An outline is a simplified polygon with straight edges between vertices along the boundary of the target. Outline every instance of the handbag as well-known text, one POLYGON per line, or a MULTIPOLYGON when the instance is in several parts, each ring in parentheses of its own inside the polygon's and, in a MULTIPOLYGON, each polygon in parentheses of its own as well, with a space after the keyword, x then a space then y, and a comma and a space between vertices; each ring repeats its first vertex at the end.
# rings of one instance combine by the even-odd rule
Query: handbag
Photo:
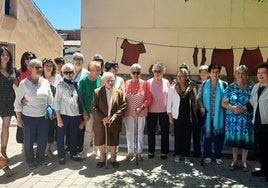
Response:
POLYGON ((49 105, 48 105, 46 109, 45 119, 48 119, 53 120, 55 117, 55 112, 53 108, 49 105))

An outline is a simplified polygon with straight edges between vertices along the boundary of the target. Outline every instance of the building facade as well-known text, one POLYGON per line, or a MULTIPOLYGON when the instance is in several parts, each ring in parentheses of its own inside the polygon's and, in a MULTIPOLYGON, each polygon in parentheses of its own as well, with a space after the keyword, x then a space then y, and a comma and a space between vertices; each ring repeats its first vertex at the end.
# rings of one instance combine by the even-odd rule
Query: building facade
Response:
MULTIPOLYGON (((213 54, 215 49, 225 49, 233 53, 233 57, 228 56, 227 58, 233 58, 233 65, 228 65, 234 68, 240 64, 244 48, 248 50, 254 50, 259 47, 262 59, 266 62, 268 55, 268 21, 268 1, 258 2, 258 0, 192 0, 186 1, 184 0, 115 0, 82 0, 81 50, 87 60, 95 53, 99 53, 103 55, 106 60, 115 60, 120 63, 124 50, 120 48, 124 40, 127 39, 129 43, 136 44, 142 41, 146 49, 146 53, 141 53, 139 57, 139 62, 142 66, 142 73, 148 73, 149 66, 156 61, 160 61, 167 65, 167 74, 175 74, 179 66, 184 62, 188 64, 192 74, 198 74, 198 68, 201 63, 209 65, 211 63, 213 54)), ((119 63, 121 73, 129 73, 129 67, 119 63)), ((229 68, 229 74, 233 74, 233 69, 229 68)), ((223 68, 222 74, 227 74, 227 71, 223 68)))
POLYGON ((26 51, 31 51, 36 54, 37 58, 42 59, 46 57, 50 57, 54 59, 56 57, 62 56, 63 48, 63 41, 45 17, 37 7, 32 0, 0 0, 0 45, 6 46, 11 50, 14 57, 14 62, 19 68, 21 55, 26 51))

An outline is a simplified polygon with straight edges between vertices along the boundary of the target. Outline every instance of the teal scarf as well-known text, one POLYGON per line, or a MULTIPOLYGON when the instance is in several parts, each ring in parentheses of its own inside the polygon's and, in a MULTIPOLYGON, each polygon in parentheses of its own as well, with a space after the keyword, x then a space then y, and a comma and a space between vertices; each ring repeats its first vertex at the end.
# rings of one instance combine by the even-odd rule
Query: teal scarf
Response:
MULTIPOLYGON (((224 84, 222 80, 218 80, 215 97, 215 110, 213 122, 213 130, 215 135, 218 134, 223 134, 224 132, 224 110, 222 106, 221 107, 221 102, 224 90, 224 84)), ((206 115, 205 128, 205 135, 207 138, 210 137, 211 133, 211 115, 210 111, 211 107, 210 108, 211 88, 211 78, 204 83, 203 90, 203 104, 205 108, 207 111, 206 115)))

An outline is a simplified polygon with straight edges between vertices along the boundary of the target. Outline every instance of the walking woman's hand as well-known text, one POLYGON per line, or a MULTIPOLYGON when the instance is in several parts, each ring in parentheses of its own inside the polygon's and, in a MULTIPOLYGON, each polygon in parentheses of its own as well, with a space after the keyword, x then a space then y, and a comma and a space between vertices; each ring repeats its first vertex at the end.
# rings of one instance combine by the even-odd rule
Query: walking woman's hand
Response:
POLYGON ((171 113, 168 114, 169 119, 169 123, 172 125, 174 125, 174 120, 171 113))
POLYGON ((64 124, 63 123, 62 118, 57 118, 57 126, 61 128, 61 126, 62 128, 64 124))
POLYGON ((18 118, 17 121, 17 125, 22 128, 24 127, 24 124, 22 119, 20 118, 18 118))

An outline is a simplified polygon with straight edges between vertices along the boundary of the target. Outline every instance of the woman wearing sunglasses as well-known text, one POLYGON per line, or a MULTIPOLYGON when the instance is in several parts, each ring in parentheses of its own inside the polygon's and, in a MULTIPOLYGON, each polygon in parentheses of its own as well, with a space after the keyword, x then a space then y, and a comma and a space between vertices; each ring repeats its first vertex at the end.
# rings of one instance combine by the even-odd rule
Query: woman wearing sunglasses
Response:
POLYGON ((45 151, 48 137, 49 125, 49 120, 45 119, 46 109, 47 105, 52 105, 53 101, 53 98, 49 82, 42 77, 42 71, 43 69, 41 60, 36 59, 32 59, 29 63, 29 68, 32 74, 27 78, 21 81, 18 89, 16 98, 14 104, 15 110, 17 117, 17 122, 18 126, 23 127, 24 133, 24 139, 23 139, 25 150, 26 162, 30 168, 39 165, 46 165, 45 158, 45 151), (37 150, 36 155, 34 155, 33 144, 36 138, 37 144, 37 150), (23 104, 22 103, 23 98, 27 99, 27 103, 23 104))
POLYGON ((126 160, 131 161, 134 157, 134 152, 138 153, 138 160, 143 160, 142 156, 144 131, 145 123, 148 110, 148 106, 151 104, 152 98, 146 81, 141 79, 141 66, 138 64, 134 64, 130 67, 131 77, 132 79, 126 81, 125 88, 125 94, 127 105, 124 121, 125 122, 128 151, 128 156, 127 154, 126 160), (136 135, 133 134, 138 130, 136 135), (137 143, 135 142, 135 138, 137 139, 137 143), (139 146, 136 148, 137 144, 139 146))
POLYGON ((157 121, 159 121, 159 123, 161 131, 161 154, 160 158, 162 159, 166 159, 169 151, 169 118, 167 114, 167 106, 168 90, 170 86, 170 84, 168 80, 162 77, 165 73, 166 68, 165 67, 162 63, 158 62, 156 62, 152 67, 153 78, 149 79, 146 83, 150 86, 150 90, 152 97, 152 103, 149 107, 148 112, 147 122, 148 140, 148 158, 150 159, 154 158, 155 146, 155 137, 156 133, 157 121))
POLYGON ((77 155, 77 141, 78 127, 80 123, 80 119, 82 112, 82 106, 80 100, 77 82, 73 82, 74 66, 68 62, 67 64, 63 65, 62 70, 63 76, 63 80, 57 85, 55 97, 54 106, 56 112, 57 120, 57 144, 59 160, 59 164, 63 165, 65 162, 64 138, 66 134, 69 134, 70 142, 70 158, 75 161, 80 161, 81 159, 79 155, 77 155), (65 131, 69 130, 69 132, 65 131))

